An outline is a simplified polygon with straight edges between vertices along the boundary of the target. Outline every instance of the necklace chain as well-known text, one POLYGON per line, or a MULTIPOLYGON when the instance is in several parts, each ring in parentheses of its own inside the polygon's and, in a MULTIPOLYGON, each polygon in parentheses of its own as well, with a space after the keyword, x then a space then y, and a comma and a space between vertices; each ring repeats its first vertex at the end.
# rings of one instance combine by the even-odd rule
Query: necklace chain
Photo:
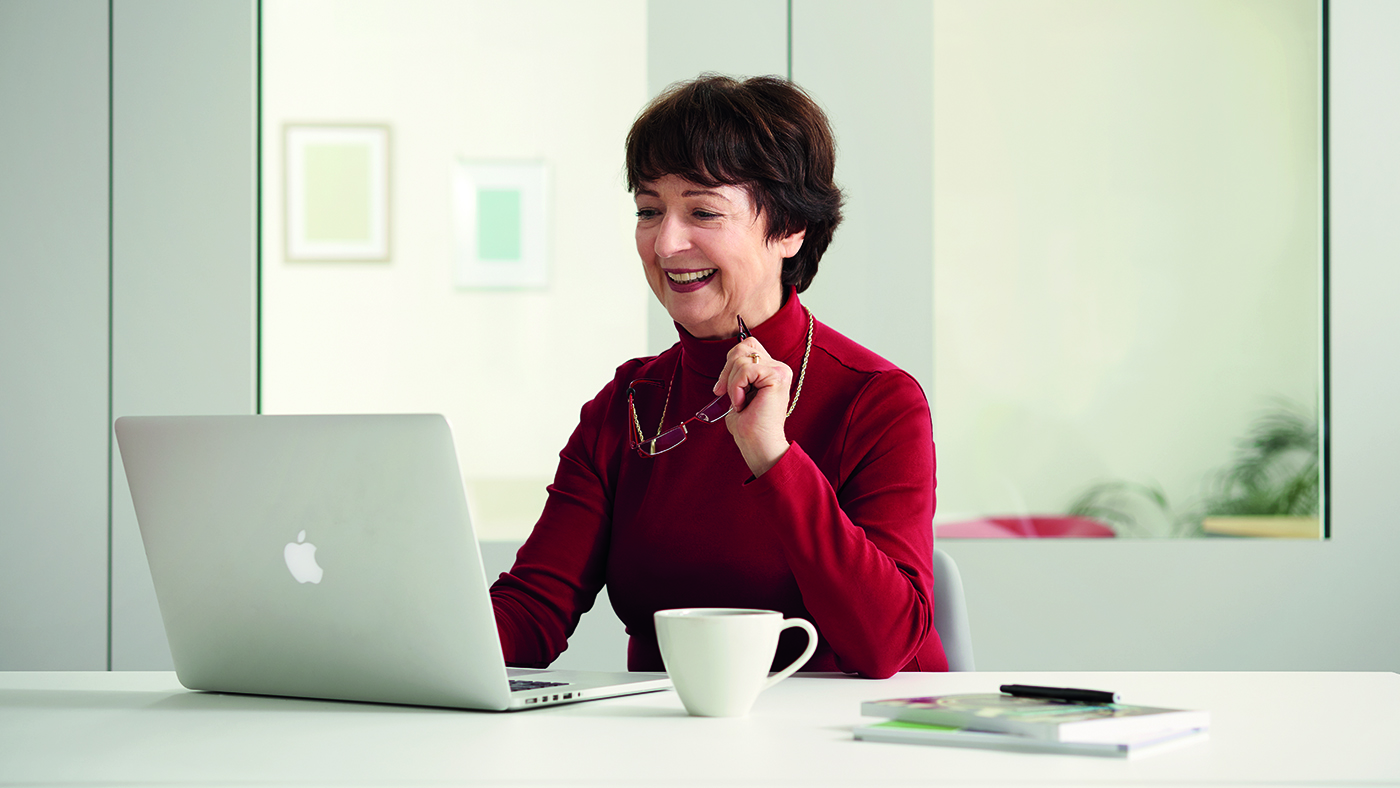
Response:
MULTIPOLYGON (((669 406, 669 397, 676 378, 679 374, 680 361, 678 358, 678 363, 671 384, 667 386, 667 394, 663 405, 663 409, 656 433, 656 437, 660 437, 664 423, 667 410, 669 406)), ((634 407, 632 413, 633 420, 639 442, 646 443, 645 435, 641 427, 638 415, 634 407)))
POLYGON ((810 310, 803 307, 809 319, 808 329, 805 348, 796 391, 785 417, 790 417, 794 411, 801 394, 813 341, 814 331, 814 318, 810 310))
MULTIPOLYGON (((810 310, 803 306, 808 318, 808 326, 805 343, 805 348, 796 390, 784 418, 791 417, 801 396, 814 336, 814 317, 810 310)), ((663 430, 667 411, 669 406, 669 398, 674 384, 680 373, 681 359, 678 359, 676 370, 670 385, 668 385, 660 421, 655 434, 659 437, 663 430)), ((634 409, 633 418, 639 439, 645 442, 644 434, 637 415, 634 409)))

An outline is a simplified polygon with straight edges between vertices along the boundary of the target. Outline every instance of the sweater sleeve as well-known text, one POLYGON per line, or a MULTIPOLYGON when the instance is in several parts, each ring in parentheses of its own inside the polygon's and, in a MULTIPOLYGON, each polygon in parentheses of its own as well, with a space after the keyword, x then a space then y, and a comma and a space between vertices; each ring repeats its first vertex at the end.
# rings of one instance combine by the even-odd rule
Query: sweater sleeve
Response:
POLYGON ((889 371, 873 376, 849 411, 835 486, 796 442, 773 468, 747 485, 755 506, 762 509, 784 554, 815 625, 831 647, 841 670, 873 678, 886 678, 910 663, 933 633, 932 564, 935 461, 928 404, 918 383, 902 371, 889 371))
POLYGON ((612 479, 617 469, 609 466, 602 427, 619 401, 616 379, 582 408, 580 422, 560 454, 560 461, 542 513, 509 572, 503 573, 490 590, 506 664, 517 667, 546 667, 562 653, 581 616, 591 608, 603 584, 612 513, 612 479))

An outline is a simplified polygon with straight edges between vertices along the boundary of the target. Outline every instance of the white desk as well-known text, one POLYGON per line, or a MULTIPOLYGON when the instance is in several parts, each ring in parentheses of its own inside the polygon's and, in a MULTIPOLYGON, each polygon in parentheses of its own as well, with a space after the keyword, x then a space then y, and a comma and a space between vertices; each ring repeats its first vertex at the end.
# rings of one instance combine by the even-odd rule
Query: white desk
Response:
POLYGON ((880 682, 841 677, 789 679, 760 697, 750 717, 739 719, 688 718, 671 692, 507 714, 497 714, 194 693, 182 689, 170 673, 0 673, 0 786, 98 784, 342 785, 683 786, 1122 785, 1400 785, 1400 675, 1388 673, 1018 673, 906 674, 880 682), (1127 701, 1212 711, 1211 740, 1132 761, 858 742, 850 734, 862 700, 908 695, 987 691, 1007 681, 1119 690, 1127 701))

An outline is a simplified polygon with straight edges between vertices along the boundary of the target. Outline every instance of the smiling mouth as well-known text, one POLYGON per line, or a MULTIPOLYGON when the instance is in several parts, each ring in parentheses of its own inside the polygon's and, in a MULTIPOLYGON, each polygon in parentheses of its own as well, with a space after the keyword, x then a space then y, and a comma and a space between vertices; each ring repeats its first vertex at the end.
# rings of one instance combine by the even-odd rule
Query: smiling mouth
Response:
POLYGON ((679 284, 687 284, 697 282, 706 279, 716 273, 717 269, 709 269, 702 271, 677 273, 673 273, 668 271, 665 273, 671 282, 679 284))

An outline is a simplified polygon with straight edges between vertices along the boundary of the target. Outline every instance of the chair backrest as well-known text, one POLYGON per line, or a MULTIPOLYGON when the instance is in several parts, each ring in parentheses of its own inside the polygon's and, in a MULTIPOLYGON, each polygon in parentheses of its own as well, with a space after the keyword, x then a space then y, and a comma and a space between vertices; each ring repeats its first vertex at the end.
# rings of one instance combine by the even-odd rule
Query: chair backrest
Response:
POLYGON ((935 548, 933 558, 934 594, 934 624, 943 644, 950 671, 974 671, 975 667, 972 642, 961 576, 955 561, 942 550, 935 548))

